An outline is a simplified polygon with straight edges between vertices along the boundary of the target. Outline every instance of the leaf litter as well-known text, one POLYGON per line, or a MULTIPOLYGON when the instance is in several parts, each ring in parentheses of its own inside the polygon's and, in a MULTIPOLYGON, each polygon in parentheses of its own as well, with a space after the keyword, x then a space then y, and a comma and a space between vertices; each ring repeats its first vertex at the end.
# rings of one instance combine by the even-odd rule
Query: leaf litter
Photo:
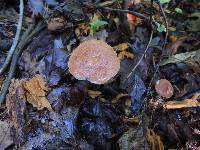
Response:
MULTIPOLYGON (((199 72, 199 56, 198 9, 194 2, 159 1, 161 5, 156 1, 152 3, 153 8, 150 1, 87 1, 77 1, 39 0, 35 1, 29 0, 25 5, 24 21, 23 30, 27 29, 27 22, 32 25, 42 19, 47 27, 41 31, 24 47, 23 52, 17 63, 16 73, 9 87, 9 91, 6 97, 6 108, 4 103, 0 106, 2 124, 9 124, 11 129, 6 135, 7 140, 2 142, 3 148, 18 149, 88 149, 185 149, 198 149, 200 144, 199 123, 199 100, 198 96, 200 83, 199 72), (107 83, 102 85, 96 85, 86 81, 79 81, 70 74, 68 68, 68 61, 73 50, 82 43, 91 39, 105 40, 115 50, 120 60, 120 72, 107 83), (160 97, 154 88, 159 79, 167 79, 173 86, 173 96, 167 99, 160 97), (146 47, 152 30, 155 31, 148 47, 146 47), (168 27, 165 22, 165 17, 159 12, 164 12, 167 18, 168 27), (177 8, 181 8, 182 12, 177 14, 177 8), (167 47, 162 47, 166 40, 167 47), (165 39, 165 34, 168 34, 168 39, 165 39)), ((0 46, 3 50, 0 56, 2 65, 10 44, 5 45, 7 39, 11 41, 14 36, 15 26, 12 25, 13 20, 17 21, 18 3, 3 2, 1 6, 4 10, 7 4, 15 9, 15 19, 11 20, 8 14, 2 17, 0 13, 0 27, 0 46)), ((7 71, 1 78, 4 87, 7 71)), ((6 133, 1 132, 1 136, 6 133)))

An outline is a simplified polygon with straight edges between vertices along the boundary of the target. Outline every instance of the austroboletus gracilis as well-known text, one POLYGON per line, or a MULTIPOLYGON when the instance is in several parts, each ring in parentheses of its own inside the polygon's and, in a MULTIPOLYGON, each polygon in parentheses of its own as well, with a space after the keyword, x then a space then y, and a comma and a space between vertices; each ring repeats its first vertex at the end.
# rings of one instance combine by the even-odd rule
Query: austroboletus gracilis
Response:
POLYGON ((104 84, 114 77, 118 72, 120 68, 120 61, 117 57, 117 55, 113 48, 109 45, 103 41, 101 40, 91 39, 93 40, 89 40, 82 43, 74 50, 73 51, 69 59, 68 65, 69 67, 69 71, 76 79, 81 80, 87 80, 91 82, 91 83, 100 84, 104 84))
POLYGON ((159 96, 163 97, 164 98, 169 98, 173 96, 173 94, 174 90, 172 85, 168 80, 164 79, 161 79, 157 81, 155 85, 155 89, 159 96))

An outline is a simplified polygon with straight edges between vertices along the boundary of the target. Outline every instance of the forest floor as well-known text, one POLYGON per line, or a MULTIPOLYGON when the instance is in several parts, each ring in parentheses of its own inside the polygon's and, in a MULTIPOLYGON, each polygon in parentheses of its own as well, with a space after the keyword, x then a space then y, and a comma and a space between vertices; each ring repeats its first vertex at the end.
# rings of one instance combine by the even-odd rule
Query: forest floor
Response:
POLYGON ((179 149, 200 150, 200 27, 200 2, 196 0, 23 0, 0 0, 0 85, 1 89, 0 96, 0 150, 103 150, 149 150, 179 149), (105 42, 112 47, 120 63, 120 68, 117 74, 104 84, 95 84, 85 80, 78 80, 72 74, 68 64, 69 59, 74 50, 82 43, 92 39, 97 39, 105 42))

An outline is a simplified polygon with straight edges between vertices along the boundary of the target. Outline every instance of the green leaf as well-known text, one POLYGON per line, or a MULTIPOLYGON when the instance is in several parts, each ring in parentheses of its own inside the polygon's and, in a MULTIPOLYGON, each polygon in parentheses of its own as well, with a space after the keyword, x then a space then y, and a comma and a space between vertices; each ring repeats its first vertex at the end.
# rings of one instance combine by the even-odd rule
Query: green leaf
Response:
POLYGON ((169 3, 171 0, 159 0, 161 4, 169 3))
POLYGON ((180 14, 184 13, 183 12, 182 9, 178 8, 175 8, 175 11, 180 14))
POLYGON ((106 21, 101 20, 97 20, 95 21, 91 23, 90 24, 90 28, 93 35, 94 32, 95 34, 97 30, 101 27, 108 24, 106 21))
POLYGON ((160 32, 166 32, 166 27, 163 25, 158 24, 157 27, 157 31, 160 32))

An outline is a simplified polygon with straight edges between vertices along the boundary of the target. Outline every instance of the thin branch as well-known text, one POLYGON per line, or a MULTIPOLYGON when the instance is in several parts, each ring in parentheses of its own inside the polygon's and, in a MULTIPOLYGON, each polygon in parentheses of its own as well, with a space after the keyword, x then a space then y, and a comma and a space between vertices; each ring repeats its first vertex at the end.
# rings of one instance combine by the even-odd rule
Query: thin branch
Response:
POLYGON ((160 2, 158 0, 158 2, 162 15, 164 18, 166 28, 166 32, 164 42, 162 46, 161 53, 162 51, 162 53, 159 60, 157 65, 155 69, 155 71, 151 80, 149 86, 147 94, 150 92, 151 86, 153 82, 154 78, 155 80, 156 75, 159 70, 159 67, 161 62, 163 58, 164 52, 163 52, 166 48, 167 39, 168 35, 168 27, 169 29, 168 25, 167 18, 164 11, 162 6, 160 2))
POLYGON ((150 18, 140 13, 133 11, 121 9, 110 8, 108 7, 96 6, 96 8, 98 8, 110 11, 120 12, 125 13, 129 13, 140 18, 145 20, 150 21, 150 18))
POLYGON ((152 40, 153 34, 153 29, 152 29, 150 37, 147 45, 146 46, 145 50, 141 57, 137 63, 131 71, 126 78, 127 79, 130 77, 137 68, 146 55, 147 51, 152 40))
POLYGON ((7 93, 9 86, 11 82, 12 77, 13 78, 16 68, 18 59, 20 56, 25 46, 32 40, 33 36, 34 36, 41 31, 44 27, 45 26, 41 23, 39 23, 36 27, 33 25, 30 26, 24 34, 21 39, 21 41, 20 41, 12 58, 12 62, 11 63, 9 72, 7 77, 5 81, 4 82, 3 87, 0 94, 0 105, 2 104, 5 99, 5 97, 7 93))
POLYGON ((5 61, 1 69, 0 70, 0 75, 5 71, 10 62, 14 52, 18 43, 21 31, 23 18, 24 6, 23 0, 20 0, 20 11, 19 18, 18 22, 17 29, 15 37, 13 41, 13 43, 9 51, 5 61))

